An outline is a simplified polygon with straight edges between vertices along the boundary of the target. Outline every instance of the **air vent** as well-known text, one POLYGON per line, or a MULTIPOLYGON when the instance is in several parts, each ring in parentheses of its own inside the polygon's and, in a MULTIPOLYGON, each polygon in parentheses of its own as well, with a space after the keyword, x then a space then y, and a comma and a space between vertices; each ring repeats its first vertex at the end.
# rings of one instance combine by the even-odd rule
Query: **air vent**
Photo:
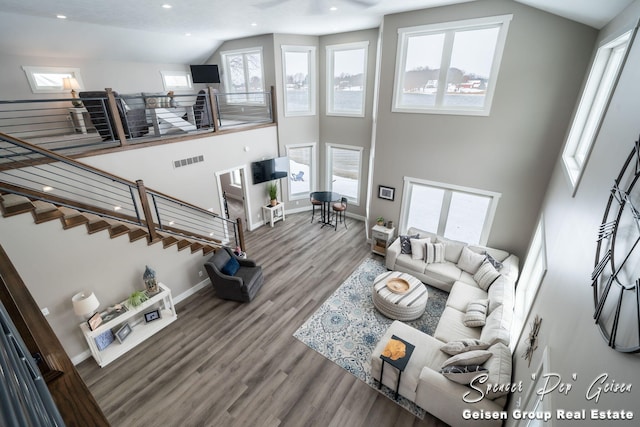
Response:
POLYGON ((194 157, 178 160, 173 161, 174 168, 178 168, 195 164, 204 161, 204 157, 203 155, 199 155, 194 157))

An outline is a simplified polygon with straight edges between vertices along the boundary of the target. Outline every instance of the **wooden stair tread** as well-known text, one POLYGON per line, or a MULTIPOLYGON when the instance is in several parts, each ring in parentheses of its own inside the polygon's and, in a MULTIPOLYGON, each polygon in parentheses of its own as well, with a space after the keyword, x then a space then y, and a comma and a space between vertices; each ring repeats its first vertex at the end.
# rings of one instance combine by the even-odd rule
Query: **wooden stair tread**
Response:
POLYGON ((201 243, 197 242, 193 242, 191 245, 191 253, 194 253, 202 249, 205 245, 201 243))
POLYGON ((32 202, 35 209, 31 211, 34 218, 36 225, 44 222, 61 218, 63 214, 58 208, 58 207, 50 203, 38 200, 32 202))
POLYGON ((2 209, 3 216, 7 217, 33 211, 35 208, 31 200, 26 197, 14 194, 5 194, 1 196, 3 201, 0 205, 2 209))
POLYGON ((167 236, 162 239, 164 249, 165 248, 167 248, 173 245, 178 243, 178 241, 180 240, 173 236, 167 236))
POLYGON ((149 233, 145 230, 141 228, 134 228, 129 230, 129 236, 130 242, 133 242, 139 240, 143 238, 147 238, 149 233))
POLYGON ((85 224, 90 221, 84 214, 74 209, 62 206, 57 209, 64 215, 60 218, 64 229, 69 229, 81 225, 85 224))

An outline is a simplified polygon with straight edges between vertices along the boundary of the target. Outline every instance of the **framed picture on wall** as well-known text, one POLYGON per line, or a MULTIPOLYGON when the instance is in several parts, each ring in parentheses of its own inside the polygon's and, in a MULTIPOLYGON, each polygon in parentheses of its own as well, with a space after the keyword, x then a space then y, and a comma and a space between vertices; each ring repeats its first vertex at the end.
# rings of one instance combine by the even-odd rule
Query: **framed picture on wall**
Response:
POLYGON ((395 192, 395 188, 379 185, 379 191, 378 196, 379 198, 388 200, 393 201, 394 199, 395 192))

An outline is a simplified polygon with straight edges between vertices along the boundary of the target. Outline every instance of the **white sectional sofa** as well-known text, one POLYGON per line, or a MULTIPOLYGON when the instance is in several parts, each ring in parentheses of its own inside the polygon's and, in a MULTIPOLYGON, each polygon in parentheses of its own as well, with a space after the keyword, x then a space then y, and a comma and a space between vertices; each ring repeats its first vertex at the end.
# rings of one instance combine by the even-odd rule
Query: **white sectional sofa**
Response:
MULTIPOLYGON (((406 324, 396 320, 388 329, 372 353, 371 363, 373 378, 379 378, 382 362, 380 355, 393 334, 404 339, 416 347, 401 378, 399 393, 451 426, 501 426, 501 420, 464 420, 463 411, 502 411, 506 405, 507 390, 486 392, 486 384, 510 384, 512 357, 509 347, 516 281, 519 273, 518 258, 502 250, 450 241, 418 229, 409 229, 407 234, 428 238, 431 243, 441 243, 438 249, 444 252, 438 262, 427 263, 411 254, 402 253, 399 237, 387 250, 386 265, 388 269, 410 273, 425 283, 449 292, 446 306, 433 336, 428 335, 406 324), (499 268, 486 266, 487 252, 499 268), (481 312, 486 305, 486 315, 476 312, 479 303, 481 312), (443 373, 443 364, 451 364, 443 373), (464 383, 478 376, 470 385, 464 383), (483 390, 484 397, 477 389, 483 390), (480 377, 487 382, 479 382, 480 377), (471 369, 475 372, 463 372, 471 369), (465 326, 483 324, 482 326, 465 326)), ((382 383, 395 390, 398 374, 396 369, 386 368, 382 383)))

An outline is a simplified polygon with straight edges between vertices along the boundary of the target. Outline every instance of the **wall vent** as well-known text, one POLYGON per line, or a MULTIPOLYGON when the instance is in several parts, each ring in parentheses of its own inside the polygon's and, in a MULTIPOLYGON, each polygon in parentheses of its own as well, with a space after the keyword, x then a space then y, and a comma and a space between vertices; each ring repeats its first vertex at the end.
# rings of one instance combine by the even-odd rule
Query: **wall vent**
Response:
POLYGON ((204 157, 203 155, 199 155, 194 157, 178 160, 173 161, 174 168, 178 168, 195 164, 204 161, 204 157))

